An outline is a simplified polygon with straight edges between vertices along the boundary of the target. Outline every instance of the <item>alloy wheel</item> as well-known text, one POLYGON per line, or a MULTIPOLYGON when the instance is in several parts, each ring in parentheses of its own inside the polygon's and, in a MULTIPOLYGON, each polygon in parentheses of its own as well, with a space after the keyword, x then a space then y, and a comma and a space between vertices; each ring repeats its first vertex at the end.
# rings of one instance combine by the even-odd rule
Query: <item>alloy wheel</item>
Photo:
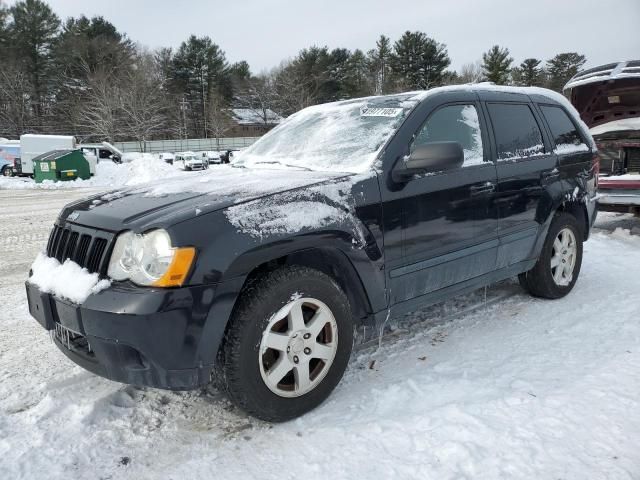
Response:
POLYGON ((272 316, 262 336, 259 352, 259 365, 262 378, 268 388, 274 393, 283 397, 299 397, 311 391, 321 382, 328 372, 336 356, 338 341, 338 330, 334 315, 326 304, 316 298, 299 298, 292 300, 272 316))
POLYGON ((575 267, 577 255, 577 244, 575 236, 572 230, 568 228, 563 228, 558 233, 554 241, 552 249, 552 254, 550 262, 551 271, 554 282, 559 286, 568 286, 571 282, 573 278, 573 272, 575 267))

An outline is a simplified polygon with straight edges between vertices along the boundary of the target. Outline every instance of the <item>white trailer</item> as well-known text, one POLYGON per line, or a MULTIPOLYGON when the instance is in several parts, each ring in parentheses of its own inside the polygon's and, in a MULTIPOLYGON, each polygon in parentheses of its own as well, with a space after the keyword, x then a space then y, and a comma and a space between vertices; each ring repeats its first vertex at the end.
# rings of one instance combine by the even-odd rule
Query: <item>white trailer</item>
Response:
POLYGON ((20 175, 33 175, 33 158, 44 153, 55 150, 76 150, 76 139, 72 136, 50 135, 25 134, 20 136, 20 164, 18 170, 20 175))

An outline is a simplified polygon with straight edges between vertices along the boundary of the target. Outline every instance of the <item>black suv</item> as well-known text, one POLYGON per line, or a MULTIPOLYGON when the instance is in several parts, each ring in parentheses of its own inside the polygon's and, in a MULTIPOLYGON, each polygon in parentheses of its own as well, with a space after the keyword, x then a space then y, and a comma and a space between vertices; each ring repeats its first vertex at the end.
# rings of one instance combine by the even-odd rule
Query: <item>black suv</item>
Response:
POLYGON ((30 312, 53 336, 56 344, 72 361, 97 374, 119 382, 175 390, 196 389, 216 380, 236 404, 254 416, 271 421, 289 420, 319 405, 340 381, 355 343, 371 340, 381 333, 385 320, 516 275, 525 289, 535 296, 553 299, 565 296, 574 286, 580 270, 583 246, 595 217, 595 176, 598 166, 593 140, 569 103, 561 96, 545 89, 496 87, 482 84, 352 100, 311 107, 296 113, 245 151, 229 166, 222 166, 202 176, 172 179, 100 195, 66 206, 56 221, 45 252, 59 262, 72 261, 112 283, 78 304, 48 292, 32 278, 26 282, 30 312))

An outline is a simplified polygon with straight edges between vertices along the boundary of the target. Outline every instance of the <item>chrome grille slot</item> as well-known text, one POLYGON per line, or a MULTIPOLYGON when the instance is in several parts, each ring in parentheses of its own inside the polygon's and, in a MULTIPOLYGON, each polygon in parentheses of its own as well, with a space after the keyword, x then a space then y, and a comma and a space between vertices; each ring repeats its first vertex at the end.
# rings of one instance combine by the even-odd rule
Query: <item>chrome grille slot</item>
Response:
POLYGON ((106 262, 105 257, 108 253, 109 239, 86 232, 94 232, 99 233, 94 230, 72 225, 63 227, 55 225, 50 235, 47 243, 46 252, 49 257, 55 258, 63 264, 66 259, 70 259, 82 267, 86 268, 89 272, 103 274, 102 267, 106 262))
POLYGON ((74 256, 73 260, 80 265, 85 265, 86 256, 91 242, 91 235, 83 234, 80 238, 79 244, 74 256))
POLYGON ((63 262, 64 258, 63 258, 65 250, 69 235, 69 230, 65 229, 64 229, 61 234, 59 242, 57 246, 55 257, 59 262, 63 262))
POLYGON ((105 251, 107 243, 105 239, 99 238, 95 238, 90 251, 88 258, 86 262, 86 268, 91 272, 98 272, 101 264, 101 261, 105 251))

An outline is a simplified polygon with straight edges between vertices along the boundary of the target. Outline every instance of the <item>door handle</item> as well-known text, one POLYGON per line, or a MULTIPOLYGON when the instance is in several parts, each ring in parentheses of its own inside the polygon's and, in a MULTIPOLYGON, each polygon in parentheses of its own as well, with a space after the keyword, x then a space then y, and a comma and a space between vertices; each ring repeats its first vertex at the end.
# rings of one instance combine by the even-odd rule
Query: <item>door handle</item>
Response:
POLYGON ((472 196, 475 196, 488 193, 491 193, 495 191, 495 183, 488 181, 480 185, 475 185, 470 187, 470 191, 472 196))

